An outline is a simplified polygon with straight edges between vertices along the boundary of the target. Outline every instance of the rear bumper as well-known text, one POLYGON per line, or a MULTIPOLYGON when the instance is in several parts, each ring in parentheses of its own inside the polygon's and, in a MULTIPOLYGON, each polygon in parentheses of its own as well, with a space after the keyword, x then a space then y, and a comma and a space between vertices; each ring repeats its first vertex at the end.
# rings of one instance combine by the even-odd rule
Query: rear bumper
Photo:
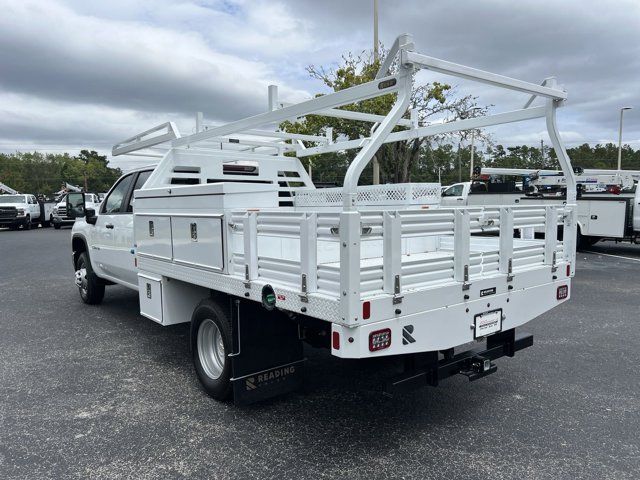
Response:
MULTIPOLYGON (((544 284, 509 290, 503 293, 467 300, 442 308, 428 309, 429 299, 420 297, 412 301, 407 294, 402 304, 396 305, 399 314, 394 318, 363 324, 354 328, 332 323, 332 355, 342 358, 370 358, 382 356, 413 354, 447 350, 476 340, 487 335, 478 334, 476 319, 483 314, 499 311, 501 320, 499 331, 504 332, 521 326, 568 300, 570 296, 570 278, 565 276, 544 284), (371 351, 370 339, 375 332, 389 329, 391 338, 389 347, 371 351), (563 285, 569 288, 567 297, 557 299, 557 289, 563 285), (411 306, 417 306, 420 301, 422 310, 411 310, 411 306), (407 310, 412 312, 404 315, 401 313, 407 310)), ((426 297, 425 292, 421 292, 421 297, 426 297)), ((372 301, 372 315, 375 307, 372 301)))
POLYGON ((453 355, 453 351, 443 354, 444 358, 440 359, 438 352, 432 352, 410 356, 406 359, 405 372, 387 381, 384 386, 384 394, 391 395, 424 386, 437 386, 440 381, 452 376, 460 374, 467 376, 472 381, 496 372, 497 367, 492 361, 505 356, 513 357, 517 351, 533 346, 533 335, 521 333, 516 334, 514 328, 488 337, 485 345, 453 355))

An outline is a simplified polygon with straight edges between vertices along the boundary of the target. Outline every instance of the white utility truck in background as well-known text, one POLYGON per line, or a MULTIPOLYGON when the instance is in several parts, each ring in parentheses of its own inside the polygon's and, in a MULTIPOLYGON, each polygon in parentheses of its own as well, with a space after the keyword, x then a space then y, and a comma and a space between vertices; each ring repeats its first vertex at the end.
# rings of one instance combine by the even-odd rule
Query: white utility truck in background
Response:
POLYGON ((36 226, 39 224, 44 227, 50 227, 49 217, 53 209, 52 203, 38 201, 35 195, 27 194, 9 194, 5 195, 0 195, 0 227, 8 227, 12 230, 17 230, 20 226, 25 230, 30 230, 34 224, 36 226))
POLYGON ((300 384, 304 361, 302 342, 327 347, 336 357, 358 359, 394 356, 404 360, 404 371, 384 384, 387 394, 420 385, 435 385, 449 376, 463 374, 473 381, 496 371, 494 360, 533 345, 533 337, 515 329, 568 300, 575 263, 575 185, 572 168, 556 126, 556 110, 567 97, 552 77, 537 85, 418 54, 410 35, 399 36, 373 81, 296 104, 280 104, 275 86, 269 89, 269 111, 224 125, 204 128, 199 114, 195 133, 183 137, 170 122, 114 145, 113 154, 148 153, 153 157, 162 143, 170 146, 156 167, 131 172, 118 179, 97 211, 86 206, 81 192, 68 194, 68 213, 77 218, 72 231, 73 265, 81 299, 90 305, 102 302, 106 285, 117 283, 139 291, 141 314, 164 326, 190 321, 190 340, 195 371, 206 392, 217 399, 232 398, 241 405, 294 390, 300 384), (567 205, 501 205, 440 208, 440 184, 357 185, 361 174, 381 145, 386 143, 543 117, 567 181, 567 205), (528 94, 530 98, 522 109, 423 127, 408 112, 415 73, 422 68, 528 94), (375 126, 369 138, 334 142, 333 135, 315 136, 269 130, 284 120, 315 114, 369 122, 375 126), (299 157, 359 148, 340 188, 315 189, 299 157), (386 94, 395 94, 395 102, 386 116, 356 112, 339 108, 386 94), (547 233, 545 240, 514 239, 514 228, 543 226, 547 233), (558 223, 573 234, 560 241, 556 238, 558 223), (481 236, 485 231, 496 231, 499 236, 481 236), (464 344, 476 341, 477 347, 465 349, 464 344))
MULTIPOLYGON (((601 240, 628 241, 639 244, 640 234, 640 190, 636 184, 640 176, 640 171, 589 169, 577 171, 576 179, 578 191, 577 200, 577 247, 585 248, 601 240)), ((566 179, 562 171, 498 168, 482 168, 481 175, 512 177, 521 177, 525 185, 530 186, 527 195, 520 201, 531 203, 557 204, 561 205, 566 203, 566 179)))

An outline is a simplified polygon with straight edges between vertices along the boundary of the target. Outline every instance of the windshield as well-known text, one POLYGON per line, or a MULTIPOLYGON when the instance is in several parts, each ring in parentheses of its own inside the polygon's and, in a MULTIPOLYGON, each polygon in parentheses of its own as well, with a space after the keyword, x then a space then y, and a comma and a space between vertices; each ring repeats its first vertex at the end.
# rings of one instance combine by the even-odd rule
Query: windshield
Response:
POLYGON ((23 195, 4 195, 0 196, 0 203, 12 203, 17 204, 26 203, 25 198, 23 195))

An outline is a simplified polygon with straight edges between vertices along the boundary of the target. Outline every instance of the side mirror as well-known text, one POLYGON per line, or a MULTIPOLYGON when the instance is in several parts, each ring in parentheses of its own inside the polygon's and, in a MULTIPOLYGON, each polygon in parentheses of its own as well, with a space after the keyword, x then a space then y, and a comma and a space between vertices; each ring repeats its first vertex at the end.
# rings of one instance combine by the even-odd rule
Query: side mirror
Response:
POLYGON ((78 192, 67 193, 66 202, 66 208, 67 216, 71 218, 79 218, 85 216, 85 197, 84 193, 78 192))
POLYGON ((95 225, 97 221, 97 217, 96 214, 95 209, 91 208, 87 208, 85 209, 86 215, 86 222, 89 224, 95 225))

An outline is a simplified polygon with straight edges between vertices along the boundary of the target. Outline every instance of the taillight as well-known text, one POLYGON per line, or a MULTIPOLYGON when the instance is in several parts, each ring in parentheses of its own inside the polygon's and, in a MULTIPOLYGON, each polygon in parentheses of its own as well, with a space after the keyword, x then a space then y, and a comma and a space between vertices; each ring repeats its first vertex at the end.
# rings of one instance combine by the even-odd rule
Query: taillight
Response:
POLYGON ((557 300, 562 300, 567 298, 568 296, 569 290, 568 285, 562 285, 557 288, 557 300))
POLYGON ((369 338, 369 351, 376 351, 388 348, 391 344, 391 330, 388 328, 380 330, 378 330, 370 333, 369 338))
POLYGON ((367 301, 363 303, 363 311, 362 315, 365 320, 370 318, 370 303, 371 302, 367 301))
POLYGON ((339 332, 335 331, 332 334, 332 346, 334 350, 339 350, 340 346, 340 336, 339 332))

